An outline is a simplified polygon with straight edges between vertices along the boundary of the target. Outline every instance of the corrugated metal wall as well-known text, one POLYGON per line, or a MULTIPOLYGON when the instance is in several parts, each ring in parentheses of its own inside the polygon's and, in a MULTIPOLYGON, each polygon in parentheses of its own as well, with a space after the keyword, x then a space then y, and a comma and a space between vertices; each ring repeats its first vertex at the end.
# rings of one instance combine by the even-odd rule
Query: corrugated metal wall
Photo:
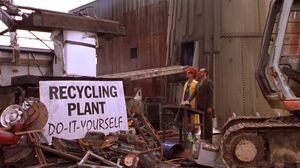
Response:
MULTIPOLYGON (((100 50, 98 60, 98 66, 97 73, 98 75, 122 72, 160 67, 165 65, 167 25, 168 21, 168 0, 98 0, 84 6, 73 10, 73 11, 77 11, 85 9, 85 12, 91 16, 95 16, 101 18, 118 21, 125 25, 127 32, 126 37, 115 38, 109 41, 101 39, 99 41, 100 50), (130 48, 137 48, 138 56, 134 59, 130 59, 130 48)), ((132 83, 130 90, 134 87, 141 87, 143 91, 143 96, 161 96, 165 93, 161 86, 164 86, 162 78, 156 78, 154 79, 148 79, 132 83)))
MULTIPOLYGON (((103 74, 127 71, 137 69, 143 69, 164 66, 166 61, 165 55, 167 45, 169 48, 168 54, 170 64, 179 64, 183 42, 198 41, 200 46, 198 47, 200 56, 199 65, 208 68, 215 84, 215 102, 216 114, 222 125, 234 112, 238 115, 254 115, 257 111, 262 115, 273 115, 273 113, 264 99, 256 83, 254 75, 259 52, 261 39, 269 6, 270 0, 99 0, 85 6, 92 6, 86 9, 91 16, 96 16, 102 18, 117 20, 125 24, 127 31, 127 36, 109 41, 100 41, 100 56, 98 73, 103 74), (137 59, 129 59, 129 49, 137 46, 139 55, 137 59), (168 6, 170 6, 171 12, 169 27, 167 26, 168 14, 168 6), (170 29, 169 40, 166 44, 167 33, 170 29)), ((136 83, 135 85, 144 86, 146 94, 152 95, 154 88, 159 88, 157 92, 161 92, 163 89, 159 78, 155 85, 151 79, 136 83)))
POLYGON ((238 115, 255 115, 257 111, 262 115, 273 115, 272 111, 264 99, 256 82, 255 77, 255 70, 259 54, 261 37, 263 33, 266 18, 270 0, 173 0, 170 6, 173 7, 173 15, 176 16, 172 21, 172 25, 175 25, 172 30, 170 57, 172 64, 176 64, 180 58, 182 43, 189 41, 200 41, 200 67, 205 67, 209 69, 210 73, 210 77, 214 80, 215 88, 215 105, 216 113, 221 125, 234 113, 238 115))
POLYGON ((273 113, 269 106, 263 97, 255 79, 255 69, 257 64, 259 53, 261 40, 268 11, 270 0, 221 0, 221 21, 220 25, 221 29, 220 47, 220 51, 215 57, 215 81, 216 101, 215 105, 217 114, 223 124, 234 112, 238 115, 255 115, 256 111, 263 115, 273 115, 273 113))
MULTIPOLYGON (((173 64, 179 64, 182 56, 182 43, 188 42, 199 41, 199 58, 200 56, 199 66, 209 68, 212 64, 213 60, 208 56, 212 55, 214 50, 213 39, 214 35, 219 37, 220 32, 219 27, 216 26, 214 27, 215 22, 220 21, 220 14, 215 19, 214 12, 219 13, 220 9, 214 7, 222 0, 184 0, 186 1, 178 0, 170 0, 170 7, 172 8, 171 21, 171 37, 169 42, 170 44, 169 61, 173 64)), ((211 68, 211 75, 213 75, 213 68, 211 68)))

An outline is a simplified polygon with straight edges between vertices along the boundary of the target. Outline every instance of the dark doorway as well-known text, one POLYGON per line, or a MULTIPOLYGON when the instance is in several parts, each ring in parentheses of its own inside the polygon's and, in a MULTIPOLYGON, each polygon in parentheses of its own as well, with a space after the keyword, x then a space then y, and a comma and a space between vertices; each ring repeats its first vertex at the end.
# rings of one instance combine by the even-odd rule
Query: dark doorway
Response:
POLYGON ((191 65, 191 66, 193 65, 193 61, 195 46, 194 42, 187 42, 182 44, 181 60, 181 64, 184 65, 191 65))

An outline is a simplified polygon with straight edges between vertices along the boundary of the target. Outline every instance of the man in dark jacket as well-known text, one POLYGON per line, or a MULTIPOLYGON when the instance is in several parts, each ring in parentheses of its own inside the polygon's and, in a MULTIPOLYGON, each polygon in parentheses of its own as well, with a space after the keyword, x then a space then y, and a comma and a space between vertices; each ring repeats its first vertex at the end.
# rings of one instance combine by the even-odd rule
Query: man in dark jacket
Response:
POLYGON ((207 78, 208 76, 208 71, 203 68, 199 70, 199 76, 200 80, 197 87, 196 91, 189 97, 188 102, 191 102, 195 97, 197 104, 197 108, 200 110, 205 112, 205 116, 204 131, 202 126, 201 130, 201 135, 203 139, 210 143, 212 143, 212 134, 213 134, 212 130, 212 126, 213 106, 213 85, 212 81, 207 78))

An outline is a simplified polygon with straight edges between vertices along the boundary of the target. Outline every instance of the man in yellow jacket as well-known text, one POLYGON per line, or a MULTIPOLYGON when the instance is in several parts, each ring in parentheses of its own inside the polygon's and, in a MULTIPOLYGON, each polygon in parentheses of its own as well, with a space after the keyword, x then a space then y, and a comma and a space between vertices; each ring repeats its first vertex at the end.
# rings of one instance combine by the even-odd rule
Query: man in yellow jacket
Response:
MULTIPOLYGON (((198 72, 196 68, 192 67, 190 67, 186 70, 187 74, 188 80, 186 81, 184 85, 182 98, 182 102, 184 102, 188 101, 189 97, 196 91, 197 87, 198 81, 196 80, 198 72)), ((200 116, 198 114, 194 114, 192 115, 191 116, 191 123, 194 124, 200 124, 200 116)), ((196 99, 194 99, 190 101, 191 108, 197 109, 197 104, 196 99)), ((194 128, 198 128, 198 125, 197 127, 194 128)))

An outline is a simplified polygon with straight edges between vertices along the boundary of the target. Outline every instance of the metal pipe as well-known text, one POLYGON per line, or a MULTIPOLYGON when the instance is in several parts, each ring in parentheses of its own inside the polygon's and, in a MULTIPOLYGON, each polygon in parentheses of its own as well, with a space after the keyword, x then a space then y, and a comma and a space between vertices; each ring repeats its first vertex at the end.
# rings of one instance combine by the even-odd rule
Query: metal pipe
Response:
MULTIPOLYGON (((44 146, 45 145, 35 144, 35 146, 36 146, 47 152, 63 157, 67 159, 68 159, 79 162, 82 160, 80 157, 76 156, 66 153, 62 152, 52 148, 44 146)), ((90 164, 95 164, 95 162, 89 161, 86 162, 90 164)))
POLYGON ((89 151, 88 152, 89 154, 98 159, 104 163, 110 165, 110 166, 114 166, 118 168, 122 168, 124 167, 113 162, 106 159, 105 158, 95 154, 93 152, 89 151))
POLYGON ((39 133, 42 131, 40 130, 31 130, 33 131, 28 131, 16 132, 15 135, 24 135, 32 133, 39 133))

